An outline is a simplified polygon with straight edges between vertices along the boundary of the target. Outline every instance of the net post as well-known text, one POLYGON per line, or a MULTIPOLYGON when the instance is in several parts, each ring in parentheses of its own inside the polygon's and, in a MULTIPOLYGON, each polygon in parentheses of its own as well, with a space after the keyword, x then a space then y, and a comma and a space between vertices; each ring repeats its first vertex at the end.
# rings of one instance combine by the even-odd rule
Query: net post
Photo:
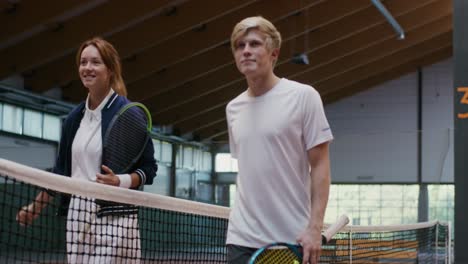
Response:
POLYGON ((439 262, 438 261, 438 241, 439 231, 439 227, 440 223, 438 223, 440 222, 436 223, 436 227, 435 244, 435 255, 434 253, 435 257, 435 263, 439 262))
POLYGON ((352 252, 353 254, 352 250, 353 246, 352 239, 353 232, 352 230, 352 226, 350 226, 349 235, 349 252, 350 260, 350 264, 352 264, 352 252))
POLYGON ((452 245, 451 228, 451 221, 448 221, 447 226, 447 230, 448 234, 447 239, 448 241, 446 242, 447 248, 447 254, 446 263, 451 264, 452 249, 452 245))

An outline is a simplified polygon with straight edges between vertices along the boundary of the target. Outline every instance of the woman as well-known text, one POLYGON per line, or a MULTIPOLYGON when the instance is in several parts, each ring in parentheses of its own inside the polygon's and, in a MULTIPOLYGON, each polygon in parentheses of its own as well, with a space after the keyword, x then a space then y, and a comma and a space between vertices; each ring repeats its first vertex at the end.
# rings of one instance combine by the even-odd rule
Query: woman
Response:
MULTIPOLYGON (((125 188, 138 189, 145 184, 152 184, 158 167, 154 158, 154 149, 151 139, 146 145, 144 152, 131 173, 117 175, 109 168, 101 164, 103 137, 113 116, 125 105, 130 102, 126 97, 126 88, 121 75, 121 67, 119 55, 113 46, 108 42, 98 37, 83 42, 77 53, 76 61, 80 78, 88 93, 86 100, 82 102, 68 115, 63 124, 58 156, 53 172, 75 178, 88 180, 103 184, 118 186, 125 188)), ((67 244, 68 262, 73 263, 138 263, 141 257, 137 213, 134 207, 124 205, 102 206, 93 199, 85 199, 72 195, 68 211, 67 224, 67 244)), ((22 208, 17 215, 18 222, 23 225, 31 224, 39 215, 41 210, 49 203, 53 196, 50 192, 42 191, 31 204, 22 208)))

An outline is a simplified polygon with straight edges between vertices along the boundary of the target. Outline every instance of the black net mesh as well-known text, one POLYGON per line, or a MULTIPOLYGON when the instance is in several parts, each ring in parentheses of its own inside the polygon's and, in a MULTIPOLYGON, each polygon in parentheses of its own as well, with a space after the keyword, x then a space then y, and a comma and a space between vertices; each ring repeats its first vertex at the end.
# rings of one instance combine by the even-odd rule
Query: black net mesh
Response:
MULTIPOLYGON (((225 242, 228 220, 229 209, 221 207, 106 186, 95 183, 80 181, 38 170, 0 159, 0 263, 183 263, 226 263, 226 251, 225 242), (45 188, 72 198, 66 215, 56 215, 60 205, 59 194, 43 209, 38 217, 31 225, 21 227, 16 219, 19 209, 30 203, 45 188), (107 199, 121 203, 138 205, 138 210, 136 214, 121 213, 118 207, 111 208, 112 212, 100 217, 96 213, 103 209, 94 202, 94 198, 107 199)), ((449 263, 450 251, 449 227, 436 222, 418 225, 391 227, 369 227, 349 226, 334 236, 329 244, 323 246, 322 250, 321 263, 449 263)))

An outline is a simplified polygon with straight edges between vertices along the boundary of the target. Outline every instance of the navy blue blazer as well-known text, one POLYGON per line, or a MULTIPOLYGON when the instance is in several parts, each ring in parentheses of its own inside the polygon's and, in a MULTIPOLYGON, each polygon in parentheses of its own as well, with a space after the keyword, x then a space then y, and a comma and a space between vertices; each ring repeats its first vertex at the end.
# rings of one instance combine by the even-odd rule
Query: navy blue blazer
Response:
MULTIPOLYGON (((54 173, 71 177, 71 172, 72 144, 81 121, 84 115, 86 102, 84 101, 72 110, 63 122, 58 154, 53 171, 54 173)), ((136 189, 142 189, 143 185, 148 184, 148 185, 152 184, 158 168, 154 155, 154 147, 151 139, 150 138, 140 159, 134 167, 134 172, 139 175, 141 184, 136 189)), ((114 93, 110 98, 107 103, 101 111, 102 117, 101 121, 102 123, 102 137, 103 139, 110 122, 114 116, 122 107, 130 102, 127 98, 114 93)), ((116 205, 111 208, 103 208, 103 213, 106 212, 119 211, 120 213, 124 212, 131 213, 136 212, 134 206, 131 210, 125 205, 116 205)), ((59 211, 60 215, 66 214, 67 208, 68 208, 69 198, 62 197, 61 207, 59 211)))

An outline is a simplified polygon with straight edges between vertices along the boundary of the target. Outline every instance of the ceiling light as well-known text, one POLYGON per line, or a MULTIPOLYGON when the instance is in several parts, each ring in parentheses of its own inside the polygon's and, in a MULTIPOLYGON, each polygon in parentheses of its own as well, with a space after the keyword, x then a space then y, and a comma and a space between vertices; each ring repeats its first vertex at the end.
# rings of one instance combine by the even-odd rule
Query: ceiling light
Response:
POLYGON ((303 65, 307 65, 309 64, 309 60, 307 54, 305 53, 299 53, 301 54, 296 54, 291 58, 291 62, 295 64, 303 65))

